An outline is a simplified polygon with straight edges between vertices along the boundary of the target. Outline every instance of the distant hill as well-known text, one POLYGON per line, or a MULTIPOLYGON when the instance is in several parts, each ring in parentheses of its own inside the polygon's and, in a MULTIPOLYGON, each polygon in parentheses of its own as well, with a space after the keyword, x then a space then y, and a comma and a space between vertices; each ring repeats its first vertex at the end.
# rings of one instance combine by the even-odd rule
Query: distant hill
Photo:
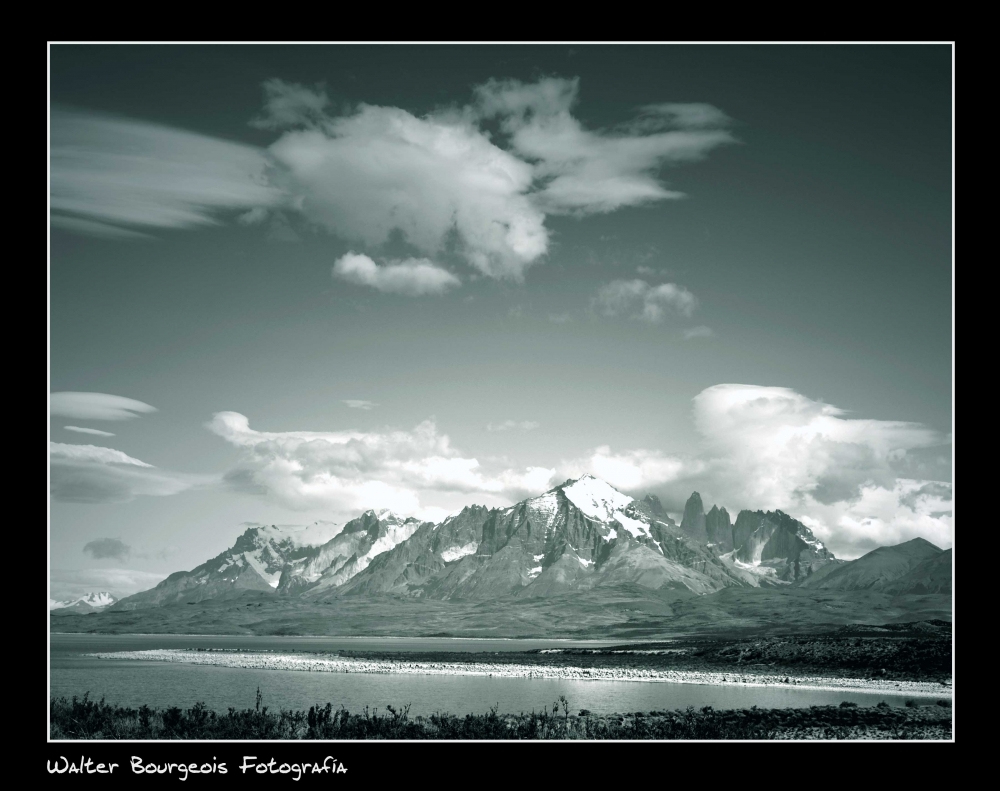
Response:
POLYGON ((885 585, 882 589, 883 593, 904 594, 952 594, 952 550, 948 549, 921 562, 901 577, 885 585))
POLYGON ((855 560, 843 564, 828 573, 803 581, 802 587, 830 590, 867 590, 904 593, 911 592, 908 588, 923 585, 930 585, 940 589, 926 592, 951 592, 951 570, 950 551, 944 553, 940 548, 919 537, 897 545, 878 548, 855 560), (941 556, 947 554, 947 563, 942 563, 941 556), (913 572, 917 572, 917 577, 909 578, 913 572))

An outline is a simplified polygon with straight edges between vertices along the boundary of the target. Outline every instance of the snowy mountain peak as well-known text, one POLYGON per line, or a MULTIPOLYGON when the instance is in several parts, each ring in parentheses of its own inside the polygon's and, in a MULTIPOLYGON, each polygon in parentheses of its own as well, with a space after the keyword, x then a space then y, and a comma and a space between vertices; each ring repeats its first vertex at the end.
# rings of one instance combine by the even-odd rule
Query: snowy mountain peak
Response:
POLYGON ((297 547, 312 546, 318 546, 324 544, 341 531, 342 527, 337 523, 325 521, 317 521, 307 525, 262 525, 250 526, 244 534, 259 548, 271 542, 280 544, 286 541, 297 547))
POLYGON ((568 481, 560 487, 564 494, 584 515, 603 523, 618 522, 633 538, 650 537, 650 526, 645 522, 638 518, 641 514, 635 507, 635 500, 619 491, 606 482, 589 474, 585 474, 575 481, 568 481))
POLYGON ((611 521, 617 512, 623 512, 628 506, 634 502, 633 498, 623 494, 609 484, 600 479, 588 474, 581 477, 560 487, 567 498, 582 512, 586 515, 603 522, 611 521))
POLYGON ((68 608, 73 608, 84 611, 102 609, 116 602, 117 598, 109 592, 105 591, 91 592, 77 599, 62 601, 49 600, 49 610, 68 608))
POLYGON ((78 600, 86 603, 91 606, 98 607, 108 606, 118 600, 115 596, 106 591, 90 593, 78 600))

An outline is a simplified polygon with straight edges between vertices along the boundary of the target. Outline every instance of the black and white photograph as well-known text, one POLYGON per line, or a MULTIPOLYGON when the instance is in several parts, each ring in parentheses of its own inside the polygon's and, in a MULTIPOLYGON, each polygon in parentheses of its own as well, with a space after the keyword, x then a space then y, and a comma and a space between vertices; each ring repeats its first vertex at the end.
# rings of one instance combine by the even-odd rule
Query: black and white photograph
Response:
POLYGON ((212 783, 274 773, 319 782, 392 770, 392 745, 351 760, 357 741, 484 743, 525 741, 648 742, 954 742, 954 42, 66 42, 47 43, 48 775, 89 773, 114 750, 114 775, 213 773, 212 783), (292 740, 297 763, 270 757, 292 740), (206 761, 184 756, 210 741, 206 761))

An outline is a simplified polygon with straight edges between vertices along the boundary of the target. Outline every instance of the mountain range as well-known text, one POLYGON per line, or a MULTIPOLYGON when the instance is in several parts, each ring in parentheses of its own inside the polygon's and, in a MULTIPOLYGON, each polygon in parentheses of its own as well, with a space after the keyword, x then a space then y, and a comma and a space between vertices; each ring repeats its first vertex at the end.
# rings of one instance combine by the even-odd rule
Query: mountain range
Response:
POLYGON ((118 601, 117 597, 106 591, 89 593, 77 599, 62 601, 49 599, 49 610, 52 611, 84 613, 99 612, 118 601))
POLYGON ((153 588, 112 603, 107 610, 115 612, 231 598, 253 591, 320 604, 387 594, 415 599, 447 601, 540 600, 625 587, 690 594, 709 594, 731 588, 806 588, 892 592, 950 593, 951 556, 920 538, 897 547, 884 547, 852 562, 839 561, 801 522, 780 511, 739 511, 734 522, 726 509, 713 505, 707 512, 697 491, 688 500, 679 526, 653 494, 636 501, 598 478, 586 475, 504 509, 471 505, 437 523, 399 517, 389 511, 368 511, 348 523, 330 539, 316 544, 308 533, 274 526, 249 527, 227 550, 194 569, 174 573, 153 588))

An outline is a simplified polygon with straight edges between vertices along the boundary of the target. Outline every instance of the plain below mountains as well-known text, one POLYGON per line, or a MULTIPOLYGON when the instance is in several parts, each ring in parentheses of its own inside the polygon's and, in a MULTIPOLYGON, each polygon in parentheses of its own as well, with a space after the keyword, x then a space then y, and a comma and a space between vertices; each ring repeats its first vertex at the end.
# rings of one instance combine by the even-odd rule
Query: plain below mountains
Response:
POLYGON ((240 631, 259 632, 247 616, 281 612, 283 623, 265 627, 265 633, 346 633, 321 621, 340 618, 342 627, 366 635, 365 619, 383 617, 392 623, 421 611, 426 635, 434 622, 442 633, 494 633, 474 621, 489 617, 503 634, 575 634, 600 624, 634 624, 643 633, 689 625, 727 624, 726 628, 754 628, 767 622, 846 623, 850 609, 872 609, 860 618, 867 623, 910 617, 940 617, 950 610, 951 563, 949 554, 920 539, 894 547, 882 547, 852 562, 839 561, 803 523, 780 511, 739 511, 735 520, 718 505, 706 510, 698 492, 689 498, 679 526, 652 494, 638 501, 593 476, 583 476, 505 509, 470 506, 438 523, 403 519, 387 511, 368 511, 323 543, 309 543, 309 534, 270 526, 248 528, 232 547, 193 570, 174 573, 154 588, 114 602, 98 617, 112 631, 127 628, 123 613, 143 614, 143 628, 160 621, 174 628, 201 631, 191 620, 227 630, 225 612, 239 612, 240 631), (935 601, 902 606, 893 599, 911 594, 937 595, 935 601), (412 602, 416 609, 390 605, 387 616, 377 616, 391 600, 412 602), (739 612, 742 601, 755 612, 748 620, 739 612), (575 618, 571 628, 559 623, 559 613, 575 618), (638 602, 631 611, 615 606, 626 601, 638 602), (296 611, 305 619, 292 628, 296 611))

